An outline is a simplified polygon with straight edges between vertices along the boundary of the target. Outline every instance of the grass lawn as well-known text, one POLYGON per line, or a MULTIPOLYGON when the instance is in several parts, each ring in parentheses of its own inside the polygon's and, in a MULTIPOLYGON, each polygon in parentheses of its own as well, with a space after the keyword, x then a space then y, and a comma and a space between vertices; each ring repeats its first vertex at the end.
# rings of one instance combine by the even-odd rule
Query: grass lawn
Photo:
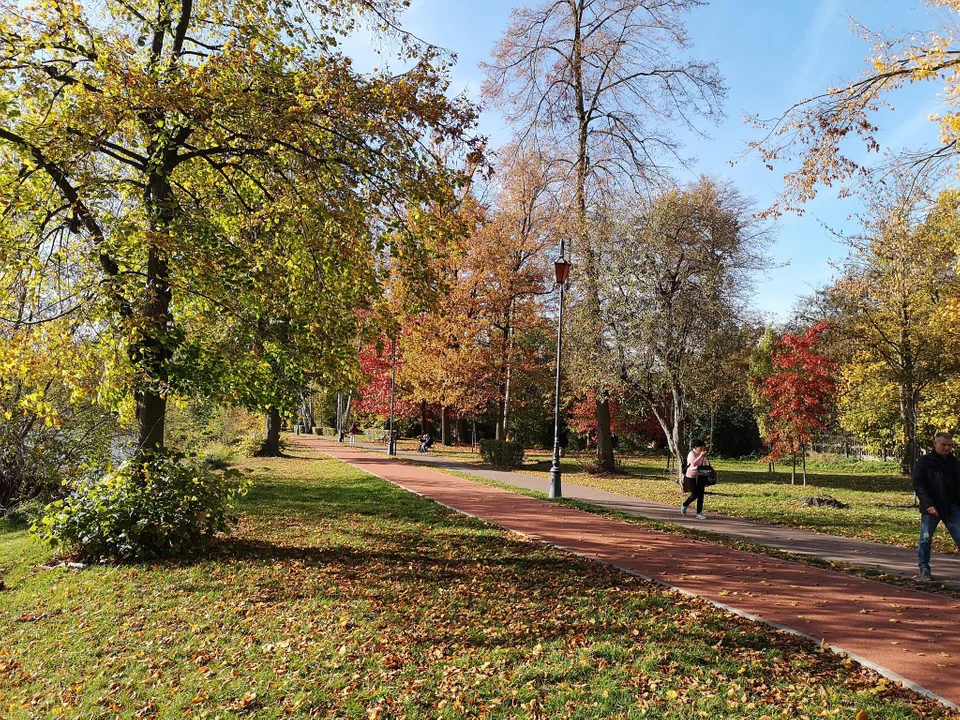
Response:
POLYGON ((236 536, 190 562, 46 569, 47 554, 21 529, 0 525, 0 565, 7 588, 0 595, 0 718, 95 717, 551 718, 851 718, 862 709, 872 718, 951 717, 947 711, 803 640, 746 621, 644 581, 497 530, 299 447, 294 458, 247 461, 258 482, 245 501, 244 516, 236 536))
MULTIPOLYGON (((715 460, 711 462, 718 471, 720 482, 706 492, 705 511, 905 547, 916 547, 919 534, 919 512, 914 506, 912 487, 909 478, 898 474, 894 463, 869 463, 845 462, 841 459, 833 462, 808 462, 807 486, 790 484, 789 465, 778 464, 776 473, 767 472, 767 464, 744 460, 715 460), (850 506, 846 509, 802 505, 801 498, 826 494, 850 506)), ((606 475, 587 472, 584 466, 590 455, 565 457, 562 463, 564 481, 678 506, 683 497, 673 473, 665 474, 663 457, 621 456, 624 474, 606 475)), ((529 450, 520 471, 545 474, 549 471, 551 456, 547 451, 529 450)), ((430 452, 466 462, 480 463, 479 454, 471 454, 469 446, 446 447, 435 444, 430 452)), ((957 547, 942 527, 934 537, 934 551, 957 553, 957 547)))

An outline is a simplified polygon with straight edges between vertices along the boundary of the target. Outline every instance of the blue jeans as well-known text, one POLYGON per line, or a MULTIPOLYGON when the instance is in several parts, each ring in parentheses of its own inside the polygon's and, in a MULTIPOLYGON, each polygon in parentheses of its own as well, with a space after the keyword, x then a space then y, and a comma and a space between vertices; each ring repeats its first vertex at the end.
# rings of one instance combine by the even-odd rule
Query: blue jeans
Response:
POLYGON ((918 549, 918 555, 919 569, 930 569, 931 545, 932 537, 941 520, 960 549, 960 506, 953 504, 950 509, 950 514, 946 519, 938 516, 934 516, 921 512, 921 528, 918 549))

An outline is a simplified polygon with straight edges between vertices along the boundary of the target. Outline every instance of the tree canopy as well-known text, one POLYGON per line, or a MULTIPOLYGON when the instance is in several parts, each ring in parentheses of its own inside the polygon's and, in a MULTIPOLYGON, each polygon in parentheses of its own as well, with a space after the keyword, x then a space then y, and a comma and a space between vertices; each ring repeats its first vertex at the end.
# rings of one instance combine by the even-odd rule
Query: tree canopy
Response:
MULTIPOLYGON (((307 5, 269 2, 110 1, 101 5, 55 2, 4 3, 0 27, 0 102, 6 113, 0 136, 0 307, 5 318, 26 316, 35 324, 72 313, 97 358, 109 357, 107 377, 114 403, 137 416, 141 448, 162 445, 165 398, 181 388, 219 392, 226 385, 251 387, 280 325, 295 328, 310 350, 311 373, 331 375, 344 372, 344 338, 356 334, 357 313, 378 294, 377 255, 388 252, 396 267, 417 275, 420 256, 449 229, 420 219, 425 207, 445 202, 466 179, 448 150, 457 147, 475 163, 481 142, 468 137, 476 112, 465 100, 448 98, 444 56, 400 31, 395 16, 402 3, 342 0, 307 5), (398 34, 406 71, 360 75, 337 49, 338 38, 366 20, 398 34), (205 382, 202 366, 216 367, 220 382, 205 382), (209 335, 203 330, 213 316, 221 321, 209 335)), ((248 402, 270 404, 262 393, 248 402)))

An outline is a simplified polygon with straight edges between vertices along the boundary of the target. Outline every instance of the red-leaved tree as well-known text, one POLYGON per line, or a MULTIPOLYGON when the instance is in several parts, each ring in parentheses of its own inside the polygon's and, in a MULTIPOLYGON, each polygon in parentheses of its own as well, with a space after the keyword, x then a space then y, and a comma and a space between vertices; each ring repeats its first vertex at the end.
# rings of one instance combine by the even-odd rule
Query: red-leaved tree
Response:
POLYGON ((836 365, 832 360, 816 352, 821 335, 828 327, 828 323, 818 323, 801 335, 787 333, 779 340, 772 356, 773 374, 761 383, 761 393, 769 403, 768 424, 769 430, 767 441, 771 449, 768 459, 772 461, 787 455, 792 455, 791 485, 795 482, 797 453, 801 455, 803 462, 803 483, 806 484, 805 461, 807 447, 814 434, 825 429, 831 417, 836 389, 836 365))
MULTIPOLYGON (((615 394, 609 398, 611 432, 615 435, 632 437, 636 442, 663 441, 662 429, 651 413, 640 414, 626 407, 615 394)), ((582 437, 586 437, 590 445, 596 445, 596 403, 594 390, 589 390, 585 397, 574 403, 569 410, 567 422, 570 429, 582 437)))
MULTIPOLYGON (((384 421, 389 418, 391 398, 391 378, 393 366, 393 349, 392 340, 384 336, 379 342, 361 346, 359 354, 359 359, 365 381, 359 389, 359 397, 355 406, 358 413, 365 413, 384 421)), ((408 394, 403 391, 401 380, 404 367, 402 345, 399 341, 396 346, 396 388, 394 414, 395 418, 411 418, 417 416, 418 406, 409 399, 408 394)))

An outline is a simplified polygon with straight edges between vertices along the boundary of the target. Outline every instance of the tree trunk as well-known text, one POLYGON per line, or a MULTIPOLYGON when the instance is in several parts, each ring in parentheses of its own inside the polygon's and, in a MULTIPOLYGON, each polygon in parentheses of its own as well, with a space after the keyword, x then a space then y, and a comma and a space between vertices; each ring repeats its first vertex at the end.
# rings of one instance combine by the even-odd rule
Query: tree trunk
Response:
POLYGON ((280 448, 279 437, 281 421, 280 415, 278 409, 271 409, 267 412, 265 425, 266 439, 260 455, 268 457, 276 457, 280 455, 280 448))
POLYGON ((901 460, 901 472, 909 475, 912 471, 917 455, 916 422, 916 396, 910 383, 905 383, 900 385, 900 404, 903 435, 905 439, 903 453, 901 460))
POLYGON ((495 439, 501 441, 505 440, 505 429, 503 423, 503 397, 498 401, 497 408, 497 416, 495 422, 495 439))
POLYGON ((597 441, 597 456, 599 469, 604 472, 614 472, 615 465, 610 426, 609 398, 606 398, 602 401, 596 403, 597 441))
POLYGON ((712 452, 713 446, 714 434, 715 420, 716 410, 716 406, 711 404, 710 409, 710 421, 708 443, 709 447, 712 452))
POLYGON ((646 406, 654 416, 663 431, 667 444, 668 455, 667 466, 667 472, 671 467, 671 458, 676 459, 679 468, 682 468, 687 449, 683 439, 683 424, 682 409, 678 412, 677 404, 673 400, 669 409, 672 415, 668 418, 660 409, 654 401, 647 397, 646 406))
POLYGON ((510 406, 510 398, 512 366, 510 356, 512 352, 513 342, 513 333, 511 328, 506 370, 503 404, 502 422, 503 428, 503 439, 508 440, 508 422, 510 406))
MULTIPOLYGON (((139 310, 140 317, 137 337, 130 350, 136 372, 137 389, 135 395, 139 451, 160 448, 164 443, 166 393, 161 391, 168 379, 166 366, 174 348, 164 342, 163 338, 169 338, 172 321, 170 306, 172 298, 168 264, 159 247, 150 246, 148 251, 143 304, 139 310)), ((168 179, 176 153, 170 154, 156 140, 151 146, 151 157, 158 161, 159 168, 150 175, 144 198, 151 232, 160 235, 168 232, 173 217, 172 192, 168 179)))
POLYGON ((806 446, 804 443, 801 447, 802 459, 802 466, 803 486, 805 487, 807 483, 806 468, 806 446))
POLYGON ((470 443, 469 428, 466 417, 459 417, 457 420, 457 440, 462 443, 470 443))
POLYGON ((512 368, 512 355, 514 344, 514 332, 512 324, 512 309, 513 301, 511 300, 507 315, 507 327, 505 331, 507 338, 504 361, 505 363, 505 379, 501 421, 502 421, 502 439, 506 441, 508 438, 508 422, 510 406, 510 399, 512 368))
POLYGON ((428 425, 427 408, 427 404, 425 400, 422 400, 420 407, 420 416, 421 434, 429 433, 428 425))
MULTIPOLYGON (((599 360, 604 351, 600 325, 601 309, 595 256, 589 242, 586 185, 590 162, 588 151, 589 125, 588 109, 585 101, 582 27, 583 23, 582 9, 579 3, 571 3, 571 25, 573 32, 573 41, 571 51, 571 69, 573 80, 575 111, 578 122, 575 201, 577 244, 572 249, 580 253, 584 260, 583 272, 590 327, 586 331, 596 337, 592 338, 599 360)), ((602 472, 613 472, 615 467, 609 404, 605 388, 597 388, 597 401, 595 411, 598 467, 602 472)))
POLYGON ((795 450, 792 454, 791 482, 791 485, 795 485, 796 465, 796 453, 795 450))
POLYGON ((445 445, 453 445, 452 432, 452 426, 449 408, 444 405, 441 408, 441 442, 445 445))

